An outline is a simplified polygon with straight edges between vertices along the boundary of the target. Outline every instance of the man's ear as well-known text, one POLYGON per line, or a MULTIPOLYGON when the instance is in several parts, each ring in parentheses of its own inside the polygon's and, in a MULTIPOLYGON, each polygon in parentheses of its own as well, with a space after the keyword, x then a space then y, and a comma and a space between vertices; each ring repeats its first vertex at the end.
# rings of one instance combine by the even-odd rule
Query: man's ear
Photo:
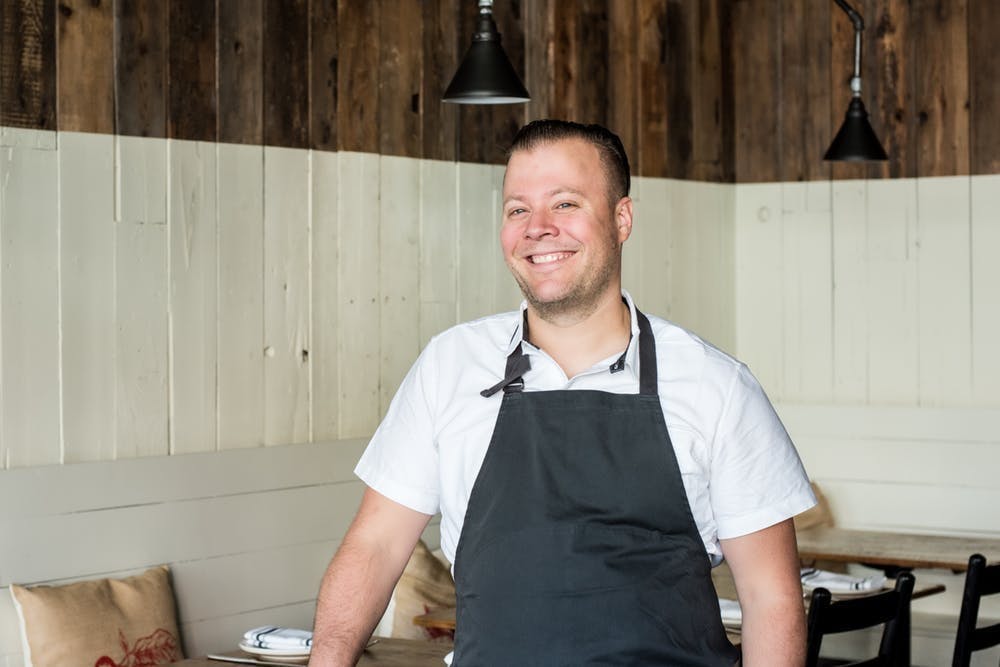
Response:
POLYGON ((625 196, 615 205, 614 216, 618 237, 619 245, 629 238, 632 229, 633 215, 632 198, 625 196))

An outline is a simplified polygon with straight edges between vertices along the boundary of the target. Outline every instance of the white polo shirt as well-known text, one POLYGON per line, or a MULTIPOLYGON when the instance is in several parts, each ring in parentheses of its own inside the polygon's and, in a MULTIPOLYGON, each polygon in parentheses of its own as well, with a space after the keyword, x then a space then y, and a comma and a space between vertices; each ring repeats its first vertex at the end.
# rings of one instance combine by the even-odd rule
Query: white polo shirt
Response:
MULTIPOLYGON (((774 525, 816 504, 798 454, 761 387, 745 365, 670 322, 647 314, 656 342, 659 396, 693 516, 713 564, 721 562, 722 554, 718 540, 740 536, 774 525)), ((354 471, 372 490, 426 515, 441 512, 441 545, 445 556, 453 564, 469 498, 492 435, 504 392, 485 398, 479 393, 503 378, 507 356, 522 340, 523 303, 521 311, 494 315, 452 327, 430 341, 404 379, 383 420, 354 471)), ((524 376, 524 391, 587 389, 619 393, 639 393, 638 324, 632 298, 622 291, 631 312, 632 335, 622 369, 611 369, 620 352, 570 380, 548 354, 525 341, 523 349, 532 366, 524 376)), ((511 492, 516 492, 517 480, 511 480, 511 492)))

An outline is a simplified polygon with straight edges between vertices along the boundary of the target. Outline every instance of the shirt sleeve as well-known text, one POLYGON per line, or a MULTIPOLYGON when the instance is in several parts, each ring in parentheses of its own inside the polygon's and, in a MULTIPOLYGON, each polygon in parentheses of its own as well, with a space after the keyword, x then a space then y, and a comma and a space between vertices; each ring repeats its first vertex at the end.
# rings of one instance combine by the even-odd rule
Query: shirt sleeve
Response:
POLYGON ((713 447, 710 488, 711 500, 720 539, 739 537, 773 525, 804 511, 816 504, 808 478, 794 445, 762 388, 744 364, 738 364, 730 390, 722 411, 713 447))
POLYGON ((372 489, 394 501, 422 513, 433 515, 438 511, 440 487, 439 481, 438 452, 434 435, 434 413, 432 408, 436 394, 435 378, 437 374, 433 372, 434 340, 420 355, 405 377, 391 402, 388 410, 354 470, 355 474, 372 489))

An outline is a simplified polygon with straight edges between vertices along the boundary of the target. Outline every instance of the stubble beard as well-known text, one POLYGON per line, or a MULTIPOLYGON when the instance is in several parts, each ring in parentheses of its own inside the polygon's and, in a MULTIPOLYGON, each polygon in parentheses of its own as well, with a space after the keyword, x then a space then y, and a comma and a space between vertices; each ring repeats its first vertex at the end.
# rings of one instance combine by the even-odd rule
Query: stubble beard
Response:
POLYGON ((544 320, 550 322, 564 321, 568 319, 581 320, 595 312, 600 304, 601 298, 614 277, 620 273, 621 259, 620 246, 615 239, 609 239, 608 254, 605 260, 594 275, 585 275, 564 294, 550 299, 543 299, 536 295, 518 272, 511 271, 524 297, 533 310, 544 320))

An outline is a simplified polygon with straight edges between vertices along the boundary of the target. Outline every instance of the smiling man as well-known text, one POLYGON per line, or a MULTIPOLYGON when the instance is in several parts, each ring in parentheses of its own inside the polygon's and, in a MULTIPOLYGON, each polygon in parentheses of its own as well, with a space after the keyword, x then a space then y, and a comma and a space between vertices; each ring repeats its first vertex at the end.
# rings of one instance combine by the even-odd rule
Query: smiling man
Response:
POLYGON ((359 512, 328 569, 318 598, 312 665, 353 664, 382 612, 415 543, 430 517, 441 511, 442 549, 454 567, 458 601, 454 665, 733 665, 740 659, 723 629, 709 569, 727 558, 743 605, 743 665, 798 665, 803 661, 805 628, 792 517, 815 503, 796 451, 762 390, 744 365, 672 323, 641 313, 621 284, 621 249, 633 229, 628 160, 619 139, 603 127, 548 120, 525 125, 514 139, 504 180, 501 241, 506 261, 525 298, 521 309, 456 326, 431 340, 405 379, 355 471, 368 486, 359 512))

